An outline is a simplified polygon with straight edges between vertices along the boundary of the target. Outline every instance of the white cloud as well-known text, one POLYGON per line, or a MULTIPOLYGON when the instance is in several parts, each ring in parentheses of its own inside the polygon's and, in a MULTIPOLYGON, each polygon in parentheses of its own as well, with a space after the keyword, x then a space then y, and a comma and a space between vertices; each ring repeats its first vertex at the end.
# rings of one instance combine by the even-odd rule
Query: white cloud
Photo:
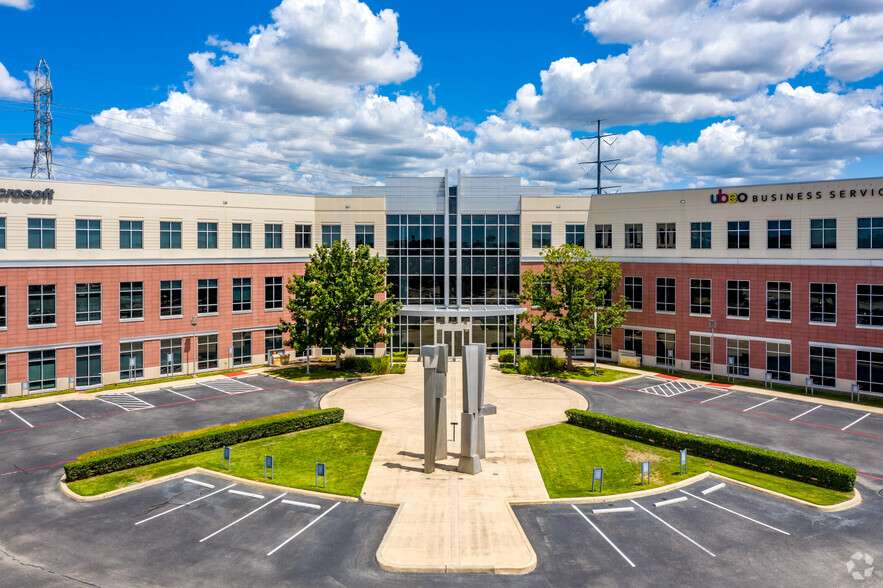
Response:
POLYGON ((0 6, 6 6, 23 10, 28 10, 33 7, 33 0, 0 0, 0 6))
POLYGON ((32 100, 32 94, 26 83, 11 76, 8 71, 2 63, 0 63, 0 98, 16 100, 32 100))
POLYGON ((845 20, 836 26, 832 34, 830 51, 823 58, 826 74, 838 79, 849 82, 856 81, 872 76, 883 69, 883 10, 878 14, 863 16, 854 16, 845 20))

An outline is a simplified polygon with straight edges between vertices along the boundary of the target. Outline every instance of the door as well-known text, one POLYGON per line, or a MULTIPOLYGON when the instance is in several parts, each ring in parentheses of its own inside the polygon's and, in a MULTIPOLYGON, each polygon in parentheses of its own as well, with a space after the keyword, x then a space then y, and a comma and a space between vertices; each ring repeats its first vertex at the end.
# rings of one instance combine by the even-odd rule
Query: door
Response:
POLYGON ((447 325, 436 330, 436 343, 444 343, 448 348, 448 354, 449 358, 462 357, 463 346, 469 344, 470 340, 470 328, 459 325, 447 325))

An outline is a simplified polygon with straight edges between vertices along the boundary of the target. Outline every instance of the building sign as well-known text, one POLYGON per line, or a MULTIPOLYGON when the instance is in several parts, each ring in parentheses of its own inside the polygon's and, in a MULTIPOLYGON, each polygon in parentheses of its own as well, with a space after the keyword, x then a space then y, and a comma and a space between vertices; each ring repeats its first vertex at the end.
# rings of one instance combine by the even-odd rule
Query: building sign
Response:
POLYGON ((709 198, 712 204, 781 202, 792 201, 805 201, 825 199, 835 199, 862 198, 870 196, 883 196, 883 187, 879 188, 868 187, 857 189, 847 189, 824 191, 806 191, 760 194, 749 194, 745 192, 739 192, 727 193, 720 189, 716 193, 712 193, 709 198))
POLYGON ((13 199, 48 200, 53 200, 54 190, 48 188, 44 190, 14 189, 0 188, 0 199, 13 199))

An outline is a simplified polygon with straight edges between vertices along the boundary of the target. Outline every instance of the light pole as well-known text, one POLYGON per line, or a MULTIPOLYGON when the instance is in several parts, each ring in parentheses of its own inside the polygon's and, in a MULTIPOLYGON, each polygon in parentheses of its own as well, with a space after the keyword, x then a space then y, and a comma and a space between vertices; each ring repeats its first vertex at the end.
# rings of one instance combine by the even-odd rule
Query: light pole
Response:
POLYGON ((710 320, 711 338, 711 352, 710 361, 711 381, 714 382, 714 331, 716 327, 716 320, 710 320))
POLYGON ((192 376, 196 378, 197 366, 197 355, 196 348, 197 344, 196 337, 195 333, 198 322, 196 315, 191 318, 191 323, 193 330, 192 348, 193 362, 193 369, 192 376))
POLYGON ((594 324, 593 347, 593 375, 597 377, 597 315, 597 311, 595 311, 593 316, 594 318, 594 324))

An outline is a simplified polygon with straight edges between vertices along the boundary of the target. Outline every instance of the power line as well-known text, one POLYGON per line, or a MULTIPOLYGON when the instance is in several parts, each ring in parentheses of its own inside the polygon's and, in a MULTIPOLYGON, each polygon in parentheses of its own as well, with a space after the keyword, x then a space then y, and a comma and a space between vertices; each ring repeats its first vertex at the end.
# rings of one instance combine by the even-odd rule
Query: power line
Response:
POLYGON ((34 153, 31 178, 36 178, 44 173, 47 179, 53 179, 51 134, 52 130, 52 117, 50 107, 52 99, 52 87, 50 79, 50 69, 42 57, 35 71, 33 99, 34 119, 34 153))

